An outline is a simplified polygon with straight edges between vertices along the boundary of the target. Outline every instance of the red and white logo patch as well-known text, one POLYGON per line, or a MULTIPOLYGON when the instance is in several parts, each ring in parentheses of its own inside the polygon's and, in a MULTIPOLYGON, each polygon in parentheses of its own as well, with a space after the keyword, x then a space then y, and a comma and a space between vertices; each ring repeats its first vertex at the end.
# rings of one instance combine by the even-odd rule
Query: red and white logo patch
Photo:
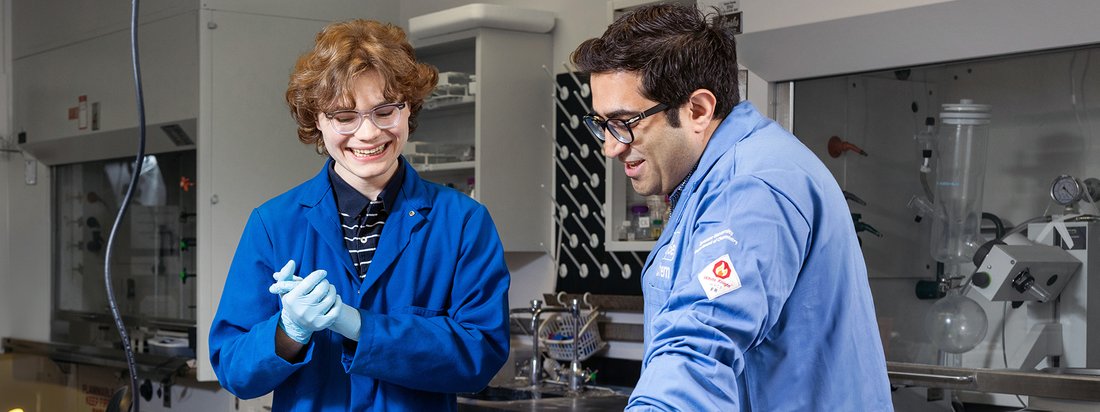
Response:
POLYGON ((713 274, 720 279, 725 279, 729 277, 731 270, 730 264, 722 260, 720 260, 712 266, 712 272, 713 274))
POLYGON ((726 254, 706 266, 699 273, 697 277, 708 298, 712 300, 720 296, 733 291, 741 287, 740 279, 736 271, 728 254, 726 254))

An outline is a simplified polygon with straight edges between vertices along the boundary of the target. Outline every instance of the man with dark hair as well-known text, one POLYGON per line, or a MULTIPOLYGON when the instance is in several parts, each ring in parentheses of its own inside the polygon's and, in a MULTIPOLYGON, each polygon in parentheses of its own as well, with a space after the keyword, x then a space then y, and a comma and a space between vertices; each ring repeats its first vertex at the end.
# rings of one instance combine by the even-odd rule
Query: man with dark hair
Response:
POLYGON ((671 206, 667 226, 649 256, 642 277, 645 306, 645 346, 643 370, 627 410, 735 411, 740 410, 783 411, 883 411, 892 409, 889 385, 863 258, 842 190, 818 158, 792 135, 759 113, 749 102, 739 102, 734 38, 693 7, 662 4, 640 8, 614 22, 601 37, 584 41, 571 56, 580 71, 590 73, 594 112, 584 118, 586 126, 603 144, 604 155, 621 160, 635 190, 644 195, 668 195, 671 206))

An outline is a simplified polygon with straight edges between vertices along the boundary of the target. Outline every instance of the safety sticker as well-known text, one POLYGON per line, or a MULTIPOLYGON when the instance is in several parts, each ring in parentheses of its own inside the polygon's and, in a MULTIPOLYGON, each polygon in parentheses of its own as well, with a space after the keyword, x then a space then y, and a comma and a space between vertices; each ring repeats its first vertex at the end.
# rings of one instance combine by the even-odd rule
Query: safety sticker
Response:
POLYGON ((708 298, 712 300, 720 296, 733 291, 741 287, 740 279, 736 271, 728 254, 726 254, 704 267, 699 273, 697 277, 708 298))

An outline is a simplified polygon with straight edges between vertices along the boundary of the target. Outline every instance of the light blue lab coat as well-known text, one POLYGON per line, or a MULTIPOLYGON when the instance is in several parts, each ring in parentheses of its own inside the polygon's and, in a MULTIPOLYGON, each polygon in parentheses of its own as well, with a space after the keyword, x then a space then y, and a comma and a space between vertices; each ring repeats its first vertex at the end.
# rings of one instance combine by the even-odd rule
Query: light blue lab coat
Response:
POLYGON ((720 124, 705 149, 643 271, 645 342, 642 374, 629 402, 628 410, 730 411, 892 411, 888 379, 865 267, 845 198, 829 171, 813 153, 780 126, 759 114, 749 102, 743 102, 720 124), (715 274, 727 276, 717 283, 715 274))
POLYGON ((358 288, 350 275, 356 273, 347 250, 326 168, 314 178, 256 208, 250 216, 237 249, 210 333, 210 358, 221 385, 240 398, 254 398, 274 390, 274 411, 391 411, 400 410, 447 411, 457 409, 455 392, 475 392, 485 386, 506 360, 509 350, 507 291, 510 283, 498 234, 485 207, 461 193, 421 179, 405 161, 405 178, 385 225, 372 263, 358 288), (298 276, 304 277, 315 269, 325 269, 344 303, 360 308, 362 324, 359 344, 328 329, 313 334, 301 363, 289 363, 276 355, 274 346, 281 301, 268 291, 275 273, 291 258, 298 263, 298 276))

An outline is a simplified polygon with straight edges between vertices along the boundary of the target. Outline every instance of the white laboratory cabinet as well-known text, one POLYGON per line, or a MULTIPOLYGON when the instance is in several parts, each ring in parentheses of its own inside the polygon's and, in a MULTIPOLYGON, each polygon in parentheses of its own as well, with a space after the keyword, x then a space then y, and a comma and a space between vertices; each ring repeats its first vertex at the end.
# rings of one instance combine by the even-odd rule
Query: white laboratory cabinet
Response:
POLYGON ((474 76, 465 91, 448 95, 443 91, 427 101, 419 115, 417 129, 410 137, 410 146, 423 145, 424 149, 406 149, 432 152, 432 147, 465 147, 473 152, 454 161, 419 161, 420 156, 409 156, 410 161, 424 178, 467 192, 487 207, 499 232, 506 252, 543 252, 549 249, 550 215, 550 138, 543 129, 552 117, 552 104, 549 96, 552 86, 546 79, 544 68, 549 66, 552 54, 550 34, 545 33, 477 27, 416 39, 414 45, 418 59, 437 67, 441 74, 440 84, 459 84, 452 77, 474 76))

